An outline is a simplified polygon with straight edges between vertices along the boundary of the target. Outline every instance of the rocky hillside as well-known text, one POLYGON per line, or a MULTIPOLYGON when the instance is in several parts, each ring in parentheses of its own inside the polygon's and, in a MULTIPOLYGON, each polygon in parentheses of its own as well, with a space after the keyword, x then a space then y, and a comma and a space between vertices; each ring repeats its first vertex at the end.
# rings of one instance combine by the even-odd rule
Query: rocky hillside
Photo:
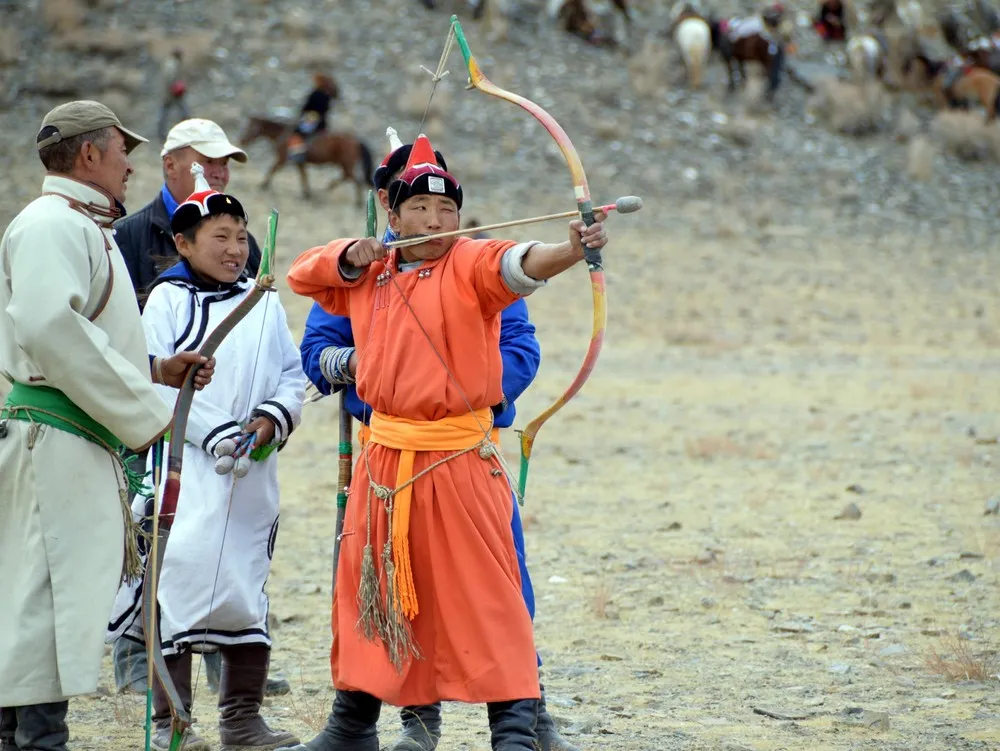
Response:
MULTIPOLYGON (((434 69, 446 37, 449 13, 457 9, 483 69, 495 82, 544 106, 563 124, 581 154, 596 200, 634 192, 647 198, 642 225, 658 231, 678 230, 723 238, 742 235, 807 243, 816 236, 853 234, 876 239, 888 229, 934 236, 944 241, 984 248, 996 234, 998 132, 982 127, 979 113, 938 118, 912 101, 835 83, 837 72, 809 27, 799 25, 799 53, 791 62, 817 89, 815 94, 786 78, 775 109, 759 103, 759 87, 726 99, 723 65, 715 58, 704 91, 688 93, 677 58, 663 36, 670 3, 651 0, 637 1, 629 54, 591 46, 556 29, 525 0, 503 33, 487 34, 459 0, 439 0, 436 12, 413 0, 306 2, 302 0, 171 0, 34 0, 4 3, 4 26, 0 31, 0 102, 4 121, 0 165, 13 179, 0 186, 4 219, 37 189, 32 137, 44 112, 57 102, 76 97, 101 98, 141 132, 155 137, 161 83, 159 63, 177 45, 191 71, 188 101, 194 113, 215 119, 235 135, 249 112, 294 110, 307 92, 312 69, 330 70, 342 88, 332 127, 354 130, 380 155, 385 147, 384 130, 391 123, 405 139, 415 134, 430 91, 430 77, 420 66, 434 69)), ((457 48, 434 98, 424 129, 447 154, 452 167, 471 188, 473 210, 479 197, 525 204, 524 210, 557 210, 572 204, 568 181, 550 137, 521 109, 464 88, 465 74, 457 48)), ((263 170, 269 149, 262 142, 252 149, 256 167, 263 170)), ((811 6, 793 3, 803 21, 811 6)), ((742 9, 719 3, 715 10, 725 13, 742 9)))

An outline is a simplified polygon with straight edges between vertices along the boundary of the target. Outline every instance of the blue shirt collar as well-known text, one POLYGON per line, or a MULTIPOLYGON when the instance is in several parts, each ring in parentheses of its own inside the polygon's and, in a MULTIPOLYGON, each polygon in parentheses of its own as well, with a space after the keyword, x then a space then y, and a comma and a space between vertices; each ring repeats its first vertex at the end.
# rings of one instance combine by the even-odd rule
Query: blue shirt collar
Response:
POLYGON ((166 184, 164 184, 161 189, 161 196, 167 212, 168 219, 171 219, 178 208, 179 204, 172 195, 166 184))

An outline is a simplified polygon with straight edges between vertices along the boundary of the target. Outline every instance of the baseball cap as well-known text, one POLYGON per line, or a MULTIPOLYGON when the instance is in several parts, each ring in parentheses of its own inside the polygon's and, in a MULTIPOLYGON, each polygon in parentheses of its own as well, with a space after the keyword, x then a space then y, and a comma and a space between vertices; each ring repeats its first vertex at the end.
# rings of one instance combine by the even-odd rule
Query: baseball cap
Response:
POLYGON ((231 143, 222 128, 213 121, 197 118, 192 118, 180 122, 170 130, 160 154, 161 158, 169 153, 181 148, 190 147, 207 158, 218 158, 231 157, 240 163, 246 163, 248 158, 244 151, 231 143))
POLYGON ((112 110, 105 105, 93 100, 77 100, 57 106, 45 115, 36 140, 36 146, 38 150, 60 142, 65 139, 113 126, 123 134, 127 152, 131 152, 139 144, 148 142, 148 140, 125 128, 112 110))

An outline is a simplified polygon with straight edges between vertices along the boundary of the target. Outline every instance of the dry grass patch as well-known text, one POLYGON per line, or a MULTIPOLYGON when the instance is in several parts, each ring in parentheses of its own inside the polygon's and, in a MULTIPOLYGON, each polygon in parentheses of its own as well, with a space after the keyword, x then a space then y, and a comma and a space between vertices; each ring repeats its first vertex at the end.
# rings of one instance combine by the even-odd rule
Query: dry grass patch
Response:
POLYGON ((971 161, 1000 161, 1000 127, 995 122, 991 126, 986 125, 981 114, 977 112, 968 112, 946 111, 937 115, 931 123, 931 131, 935 139, 945 151, 951 153, 960 158, 971 161))
POLYGON ((776 458, 776 454, 770 447, 758 442, 740 443, 725 435, 709 435, 686 439, 685 444, 685 453, 689 458, 701 460, 727 459, 734 458, 761 460, 770 460, 776 458))
POLYGON ((61 35, 78 29, 84 22, 86 15, 86 9, 83 3, 78 0, 43 0, 41 10, 43 21, 50 30, 61 35))
POLYGON ((807 110, 827 127, 836 132, 857 136, 868 134, 881 130, 887 123, 888 96, 878 83, 870 83, 862 86, 827 77, 816 82, 816 90, 807 104, 807 110))
POLYGON ((952 634, 943 634, 928 649, 924 656, 924 662, 929 671, 950 681, 959 681, 970 680, 983 682, 996 678, 1000 669, 1000 655, 995 646, 989 643, 979 643, 978 650, 975 643, 952 634))

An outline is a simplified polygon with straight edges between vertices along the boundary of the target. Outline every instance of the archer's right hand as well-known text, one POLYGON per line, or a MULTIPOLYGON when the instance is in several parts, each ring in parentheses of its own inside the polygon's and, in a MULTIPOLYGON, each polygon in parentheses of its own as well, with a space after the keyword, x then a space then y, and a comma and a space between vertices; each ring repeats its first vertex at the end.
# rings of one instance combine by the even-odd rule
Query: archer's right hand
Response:
POLYGON ((357 241, 346 250, 345 255, 346 261, 352 266, 358 268, 362 268, 367 266, 386 257, 390 250, 379 240, 375 238, 366 238, 357 241))

